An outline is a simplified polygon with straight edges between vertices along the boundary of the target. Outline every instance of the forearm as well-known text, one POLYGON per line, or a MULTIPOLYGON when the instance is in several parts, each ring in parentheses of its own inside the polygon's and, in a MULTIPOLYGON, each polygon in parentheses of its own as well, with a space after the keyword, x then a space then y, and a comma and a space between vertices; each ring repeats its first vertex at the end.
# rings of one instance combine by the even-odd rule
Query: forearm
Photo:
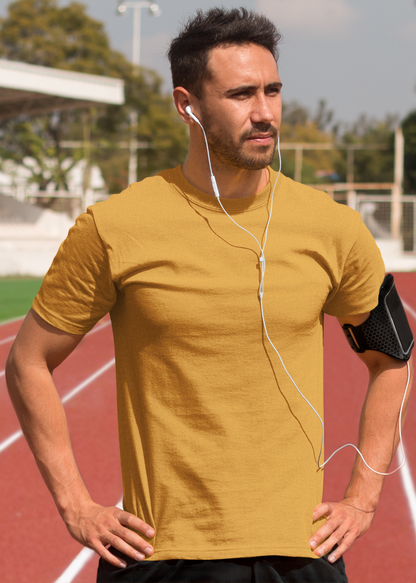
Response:
POLYGON ((63 517, 89 497, 75 462, 70 441, 65 413, 54 384, 52 376, 46 365, 26 364, 20 359, 12 355, 9 359, 6 370, 6 376, 9 392, 24 433, 43 478, 53 497, 59 511, 63 517))
POLYGON ((31 310, 24 322, 11 351, 6 368, 6 376, 9 392, 24 432, 39 468, 71 535, 79 542, 95 550, 101 557, 118 567, 126 567, 125 563, 111 553, 107 547, 111 545, 136 560, 142 560, 154 552, 149 542, 137 533, 144 534, 148 539, 154 536, 154 529, 138 517, 115 507, 104 507, 92 501, 77 468, 71 446, 65 412, 54 384, 51 372, 64 361, 82 340, 82 336, 66 333, 50 325, 31 310))
MULTIPOLYGON (((358 447, 368 465, 379 474, 369 469, 358 454, 353 469, 350 482, 345 495, 346 499, 355 501, 358 508, 367 511, 374 511, 378 504, 384 481, 385 476, 381 474, 387 473, 399 441, 399 415, 408 377, 408 369, 405 363, 396 361, 389 363, 389 368, 382 366, 374 367, 369 370, 370 376, 368 391, 361 415, 358 447)), ((409 386, 406 396, 401 420, 403 425, 409 398, 412 378, 410 378, 409 386)), ((413 367, 410 362, 410 373, 413 367)))
MULTIPOLYGON (((331 550, 337 543, 338 547, 330 554, 328 560, 333 563, 353 544, 356 539, 364 534, 370 526, 379 501, 385 477, 399 441, 399 414, 406 387, 408 373, 406 364, 376 352, 368 352, 359 356, 367 365, 370 376, 368 391, 361 415, 358 447, 367 463, 375 472, 369 469, 358 454, 353 469, 350 482, 343 500, 337 503, 327 502, 321 503, 315 508, 313 517, 314 521, 324 516, 328 519, 310 539, 310 544, 316 555, 321 556, 331 550)), ((409 386, 403 408, 402 423, 405 417, 412 379, 410 377, 409 386)))

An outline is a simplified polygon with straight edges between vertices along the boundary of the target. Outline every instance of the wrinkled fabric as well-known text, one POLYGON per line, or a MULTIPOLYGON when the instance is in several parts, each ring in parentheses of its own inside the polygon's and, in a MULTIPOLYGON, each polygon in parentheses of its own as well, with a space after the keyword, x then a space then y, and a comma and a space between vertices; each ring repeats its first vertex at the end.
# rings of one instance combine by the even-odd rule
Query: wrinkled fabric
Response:
MULTIPOLYGON (((49 324, 73 334, 85 334, 110 311, 115 345, 119 431, 124 509, 150 524, 156 533, 151 542, 155 550, 150 560, 211 560, 268 555, 314 558, 308 542, 324 520, 313 521, 313 508, 322 501, 323 471, 317 471, 323 428, 312 410, 293 385, 264 333, 259 302, 259 247, 252 237, 232 223, 214 197, 192 188, 178 168, 129 186, 127 190, 91 207, 79 217, 59 251, 32 306, 49 324)), ((280 176, 277 182, 265 249, 264 312, 268 333, 301 393, 323 418, 323 313, 343 317, 369 312, 377 305, 379 289, 384 276, 384 266, 377 245, 356 211, 334 202, 328 195, 280 176)), ((270 170, 270 183, 254 196, 222 201, 227 212, 264 245, 276 173, 270 170)))

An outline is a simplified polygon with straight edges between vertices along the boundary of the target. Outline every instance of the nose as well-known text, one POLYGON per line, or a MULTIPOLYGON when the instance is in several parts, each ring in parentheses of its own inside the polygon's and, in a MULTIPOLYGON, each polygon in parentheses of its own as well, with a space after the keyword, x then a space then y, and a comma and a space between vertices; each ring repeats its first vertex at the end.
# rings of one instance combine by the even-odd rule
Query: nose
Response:
MULTIPOLYGON (((268 100, 266 94, 260 94, 255 101, 255 105, 252 112, 251 119, 252 123, 271 123, 275 119, 275 115, 274 110, 268 100)), ((273 105, 276 107, 276 104, 273 105)))

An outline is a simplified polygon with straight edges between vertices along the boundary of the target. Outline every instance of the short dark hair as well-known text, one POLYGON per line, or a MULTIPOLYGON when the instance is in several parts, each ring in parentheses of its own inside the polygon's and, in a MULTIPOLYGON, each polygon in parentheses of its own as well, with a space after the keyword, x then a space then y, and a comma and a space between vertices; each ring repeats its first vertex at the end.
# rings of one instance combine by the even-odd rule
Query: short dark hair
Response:
POLYGON ((278 52, 277 45, 282 37, 272 22, 264 16, 241 7, 228 10, 216 7, 205 12, 198 10, 195 16, 190 18, 184 25, 182 30, 177 37, 172 40, 168 53, 171 68, 173 87, 182 86, 199 98, 201 97, 203 81, 209 77, 208 64, 210 51, 214 48, 220 46, 242 45, 251 43, 259 45, 270 51, 276 61, 278 60, 278 52))

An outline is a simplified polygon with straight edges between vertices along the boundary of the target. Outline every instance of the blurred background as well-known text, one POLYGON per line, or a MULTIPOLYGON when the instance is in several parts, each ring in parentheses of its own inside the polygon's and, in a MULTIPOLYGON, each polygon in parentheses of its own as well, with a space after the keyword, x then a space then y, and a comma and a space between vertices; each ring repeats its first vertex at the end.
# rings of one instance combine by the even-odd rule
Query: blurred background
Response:
MULTIPOLYGON (((130 183, 181 163, 187 154, 187 128, 180 122, 172 103, 168 63, 165 55, 170 39, 190 14, 217 4, 210 0, 161 0, 157 3, 143 1, 89 0, 74 2, 67 0, 0 0, 0 278, 42 277, 74 219, 86 206, 122 190, 130 183)), ((224 6, 243 6, 263 12, 275 22, 283 37, 280 49, 279 69, 283 82, 284 107, 281 134, 284 173, 291 178, 325 189, 339 202, 357 208, 381 247, 388 270, 416 269, 415 203, 416 189, 416 3, 410 0, 225 0, 224 6)), ((15 285, 1 280, 0 293, 12 294, 11 303, 3 298, 0 308, 4 319, 25 312, 28 304, 16 305, 15 285)), ((32 297, 34 284, 18 283, 32 297)))
MULTIPOLYGON (((173 105, 166 49, 182 22, 197 10, 220 5, 228 7, 244 6, 265 13, 283 34, 278 68, 283 82, 283 119, 281 129, 283 173, 291 178, 327 191, 336 201, 358 210, 382 251, 387 271, 406 272, 407 302, 414 299, 416 262, 416 2, 412 0, 185 0, 132 1, 104 0, 0 0, 0 320, 4 334, 0 336, 0 382, 4 383, 4 362, 11 342, 59 246, 78 215, 90 205, 126 188, 128 184, 184 162, 188 146, 187 127, 181 123, 173 105)), ((84 555, 75 574, 68 573, 56 582, 90 580, 91 572, 81 571, 91 556, 84 555)), ((61 563, 67 564, 75 552, 64 536, 58 548, 67 552, 61 563)), ((365 579, 355 579, 358 583, 383 582, 379 571, 366 571, 365 579)), ((407 556, 409 572, 414 572, 412 546, 407 556)), ((118 479, 111 503, 120 496, 118 479)), ((111 427, 116 441, 116 420, 111 416, 111 427)), ((42 582, 46 571, 29 581, 42 582)), ((17 581, 11 570, 4 581, 17 581)), ((0 443, 0 451, 7 449, 7 440, 0 443)))

